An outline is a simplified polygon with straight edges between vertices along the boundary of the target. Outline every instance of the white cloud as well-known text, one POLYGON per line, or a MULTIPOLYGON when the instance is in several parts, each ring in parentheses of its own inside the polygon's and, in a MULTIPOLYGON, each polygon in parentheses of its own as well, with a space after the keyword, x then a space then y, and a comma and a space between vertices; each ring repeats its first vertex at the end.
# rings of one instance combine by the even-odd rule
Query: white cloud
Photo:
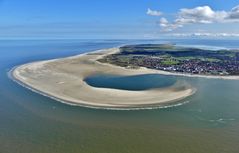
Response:
POLYGON ((180 24, 196 23, 200 23, 204 24, 216 22, 220 22, 224 20, 227 17, 228 13, 224 11, 214 11, 208 6, 201 6, 191 9, 181 9, 179 13, 178 12, 178 17, 175 21, 175 23, 180 24))
POLYGON ((182 37, 239 37, 239 33, 215 33, 205 32, 199 33, 201 32, 197 32, 195 33, 172 33, 168 34, 171 36, 182 37))
POLYGON ((239 22, 239 5, 229 10, 231 11, 223 11, 225 10, 217 11, 213 10, 211 7, 207 6, 199 6, 191 9, 185 8, 179 10, 181 11, 178 12, 174 21, 170 22, 165 18, 164 17, 160 19, 159 24, 162 28, 163 31, 172 31, 187 24, 201 24, 220 23, 224 23, 239 22))
POLYGON ((146 13, 147 14, 151 16, 161 16, 162 14, 162 12, 154 10, 151 10, 149 7, 146 13))
POLYGON ((169 23, 167 19, 163 17, 162 17, 159 22, 159 24, 163 29, 163 31, 170 32, 168 31, 173 31, 173 30, 178 28, 182 26, 183 25, 177 24, 169 23))
POLYGON ((238 20, 239 18, 239 5, 233 8, 232 9, 230 13, 229 14, 228 19, 234 20, 238 20))
POLYGON ((168 26, 169 23, 167 19, 163 17, 162 17, 159 22, 159 23, 161 27, 165 27, 168 26))

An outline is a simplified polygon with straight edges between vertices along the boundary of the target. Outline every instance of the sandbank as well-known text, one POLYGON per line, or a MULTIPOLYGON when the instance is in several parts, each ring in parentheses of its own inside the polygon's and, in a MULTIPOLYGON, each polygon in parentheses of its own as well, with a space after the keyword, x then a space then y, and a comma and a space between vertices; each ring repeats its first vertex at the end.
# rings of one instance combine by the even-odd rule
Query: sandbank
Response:
POLYGON ((122 109, 131 109, 151 107, 175 103, 195 93, 196 89, 189 85, 179 88, 175 86, 171 86, 167 88, 162 88, 139 91, 133 91, 104 88, 99 88, 88 85, 84 80, 87 76, 98 74, 129 75, 151 74, 154 73, 170 75, 181 75, 172 73, 144 68, 134 69, 129 69, 109 64, 99 62, 96 60, 104 56, 118 52, 120 48, 112 48, 110 49, 105 49, 93 52, 70 57, 63 58, 44 61, 39 61, 18 66, 12 70, 12 76, 16 81, 25 86, 44 95, 48 96, 65 103, 70 104, 89 107, 99 108, 122 109))

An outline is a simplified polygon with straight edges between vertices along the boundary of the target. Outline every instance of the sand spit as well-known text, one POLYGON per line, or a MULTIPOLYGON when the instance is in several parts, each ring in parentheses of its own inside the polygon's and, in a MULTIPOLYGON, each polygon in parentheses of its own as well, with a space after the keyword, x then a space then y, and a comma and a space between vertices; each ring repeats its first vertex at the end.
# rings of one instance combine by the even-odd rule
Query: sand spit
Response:
POLYGON ((171 87, 160 89, 154 89, 139 91, 132 91, 103 88, 98 88, 90 86, 84 81, 85 77, 96 74, 132 75, 148 74, 157 73, 171 75, 171 73, 161 71, 157 71, 144 68, 136 69, 128 69, 108 64, 101 63, 96 60, 108 54, 112 54, 120 50, 117 48, 111 48, 85 54, 64 58, 45 61, 41 61, 25 64, 17 67, 12 70, 12 77, 17 81, 44 95, 48 96, 65 103, 76 105, 98 108, 104 108, 117 109, 124 108, 128 109, 133 108, 148 108, 153 106, 157 107, 161 105, 172 103, 185 98, 195 93, 195 89, 189 86, 179 89, 173 86, 171 87))

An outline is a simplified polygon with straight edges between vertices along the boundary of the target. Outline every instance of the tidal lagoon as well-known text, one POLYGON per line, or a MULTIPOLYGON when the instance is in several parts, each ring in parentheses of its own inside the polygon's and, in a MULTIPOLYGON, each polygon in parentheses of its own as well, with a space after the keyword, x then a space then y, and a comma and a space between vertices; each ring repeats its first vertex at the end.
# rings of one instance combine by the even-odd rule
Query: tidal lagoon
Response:
POLYGON ((0 152, 9 153, 27 153, 33 152, 37 153, 66 152, 70 153, 119 152, 133 152, 144 153, 146 152, 189 153, 193 152, 198 153, 206 152, 215 153, 237 153, 239 150, 238 144, 239 140, 239 81, 235 80, 229 80, 187 77, 179 76, 163 76, 159 75, 141 76, 141 78, 124 78, 108 76, 93 76, 87 79, 88 84, 99 87, 108 88, 115 88, 137 90, 147 89, 153 87, 162 87, 169 86, 176 81, 185 81, 197 88, 197 92, 190 97, 180 101, 182 105, 178 105, 153 109, 128 111, 115 110, 92 109, 83 107, 67 105, 36 93, 17 84, 8 77, 8 72, 15 66, 31 62, 75 55, 94 50, 113 47, 125 44, 169 42, 176 43, 182 45, 196 45, 202 47, 221 48, 239 48, 239 41, 235 40, 154 40, 147 41, 143 40, 57 40, 0 40, 0 47, 1 54, 0 59, 0 126, 0 152), (133 88, 136 84, 140 84, 137 89, 133 88), (132 82, 131 86, 127 81, 132 82))

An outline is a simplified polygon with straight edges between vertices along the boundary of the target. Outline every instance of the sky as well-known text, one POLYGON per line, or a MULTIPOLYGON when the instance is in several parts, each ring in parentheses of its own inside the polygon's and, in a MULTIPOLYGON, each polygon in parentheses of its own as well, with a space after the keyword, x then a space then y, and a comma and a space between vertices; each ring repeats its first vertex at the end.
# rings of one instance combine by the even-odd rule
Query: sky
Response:
POLYGON ((239 0, 182 0, 178 1, 174 0, 91 0, 41 0, 37 1, 29 0, 0 0, 0 39, 23 38, 60 38, 99 39, 134 39, 174 37, 239 37, 239 0))

